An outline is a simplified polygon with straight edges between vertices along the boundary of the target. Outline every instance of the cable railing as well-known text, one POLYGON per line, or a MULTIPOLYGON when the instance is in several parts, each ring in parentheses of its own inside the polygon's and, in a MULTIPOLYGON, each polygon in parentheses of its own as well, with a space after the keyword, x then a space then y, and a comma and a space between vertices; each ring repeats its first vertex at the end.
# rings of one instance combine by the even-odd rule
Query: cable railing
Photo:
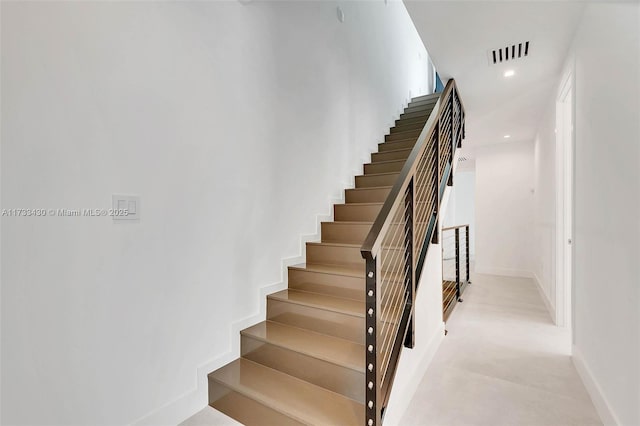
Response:
POLYGON ((395 183, 361 248, 362 256, 366 260, 365 281, 366 319, 365 422, 367 426, 381 425, 384 409, 387 404, 402 346, 414 347, 414 303, 416 291, 430 242, 438 243, 438 218, 441 200, 445 187, 452 184, 452 161, 456 149, 461 147, 465 131, 465 112, 454 80, 449 80, 434 107, 395 183))
POLYGON ((467 286, 470 282, 470 263, 469 224, 442 228, 442 242, 443 284, 443 320, 447 320, 457 301, 462 302, 461 296, 467 286))

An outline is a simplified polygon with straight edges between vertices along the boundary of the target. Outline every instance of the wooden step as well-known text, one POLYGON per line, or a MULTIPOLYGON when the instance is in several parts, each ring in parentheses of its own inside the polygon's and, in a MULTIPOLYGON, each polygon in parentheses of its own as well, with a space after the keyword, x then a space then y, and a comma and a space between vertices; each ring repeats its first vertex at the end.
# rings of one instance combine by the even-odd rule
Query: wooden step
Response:
POLYGON ((321 222, 321 238, 322 242, 329 242, 355 244, 362 244, 364 240, 370 231, 373 222, 351 221, 336 221, 332 222, 321 222))
POLYGON ((378 152, 396 151, 397 150, 410 149, 414 147, 416 143, 417 139, 415 138, 410 138, 410 139, 399 141, 386 142, 378 144, 378 152))
POLYGON ((331 243, 315 242, 306 242, 306 257, 307 263, 329 265, 343 265, 349 267, 357 267, 365 264, 360 251, 361 245, 357 244, 331 243))
POLYGON ((387 151, 375 153, 371 153, 371 158, 372 162, 385 161, 407 159, 412 149, 408 148, 407 149, 403 149, 391 151, 387 151))
POLYGON ((393 186, 398 178, 399 174, 397 171, 392 173, 384 173, 364 175, 360 175, 355 177, 355 182, 356 188, 371 187, 389 186, 393 186))
POLYGON ((391 134, 408 131, 412 130, 421 129, 424 127, 424 123, 420 121, 416 121, 418 122, 410 123, 404 123, 398 124, 391 128, 390 131, 391 134))
POLYGON ((264 321, 241 331, 241 351, 242 357, 342 395, 359 402, 364 402, 364 373, 365 351, 364 345, 297 327, 293 327, 272 321, 264 321))
POLYGON ((365 410, 363 405, 351 399, 246 359, 238 359, 209 375, 209 404, 215 408, 247 426, 334 425, 362 425, 365 421, 364 416, 365 410))
POLYGON ((365 306, 364 302, 351 299, 334 297, 316 293, 312 293, 289 289, 272 294, 267 297, 267 320, 305 329, 347 340, 360 344, 365 344, 365 323, 364 318, 365 306))
POLYGON ((437 102, 439 98, 432 98, 434 99, 430 99, 418 101, 412 101, 408 104, 408 108, 419 106, 424 106, 428 105, 432 107, 433 108, 437 102))
POLYGON ((414 129, 412 130, 394 133, 385 136, 385 142, 404 140, 411 139, 416 139, 420 134, 422 129, 414 129))
POLYGON ((439 91, 438 93, 434 93, 425 95, 418 96, 411 99, 411 102, 418 102, 428 100, 437 99, 440 97, 441 93, 439 91))
POLYGON ((425 120, 426 121, 430 115, 430 111, 419 111, 415 112, 403 113, 400 115, 400 119, 406 119, 421 118, 425 120))
POLYGON ((436 102, 430 102, 432 103, 427 103, 412 105, 410 105, 402 112, 407 113, 422 111, 429 111, 433 110, 434 107, 436 102))
POLYGON ((382 207, 383 203, 379 202, 380 203, 360 203, 338 204, 334 205, 334 220, 337 221, 373 222, 376 218, 382 207))
POLYGON ((400 172, 404 166, 407 160, 402 159, 400 160, 382 161, 374 163, 368 163, 364 165, 364 171, 365 175, 370 174, 386 173, 395 172, 400 172))
POLYGON ((404 125, 413 124, 419 123, 426 124, 427 120, 428 120, 428 116, 424 115, 426 116, 422 116, 415 118, 405 118, 396 120, 395 123, 396 126, 400 126, 404 125))
POLYGON ((348 203, 373 202, 384 202, 388 196, 392 186, 382 186, 384 187, 361 188, 357 188, 349 189, 345 190, 345 202, 348 203))
POLYGON ((322 294, 343 298, 348 298, 356 300, 363 301, 365 297, 365 271, 364 264, 354 266, 336 265, 308 264, 289 265, 288 270, 288 287, 291 289, 322 294))

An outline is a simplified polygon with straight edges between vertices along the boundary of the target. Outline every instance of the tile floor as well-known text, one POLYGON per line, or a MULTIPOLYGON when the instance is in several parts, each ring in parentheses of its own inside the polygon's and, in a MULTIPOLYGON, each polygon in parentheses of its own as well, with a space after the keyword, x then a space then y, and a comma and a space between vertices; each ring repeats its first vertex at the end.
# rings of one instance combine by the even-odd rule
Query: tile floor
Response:
MULTIPOLYGON (((570 337, 567 331, 554 326, 532 279, 473 274, 472 283, 463 296, 464 302, 457 305, 447 324, 448 334, 436 354, 399 426, 481 426, 518 425, 541 426, 598 425, 602 424, 570 358, 570 337)), ((208 407, 184 422, 180 426, 230 426, 238 423, 208 407)))
POLYGON ((496 426, 501 425, 524 425, 539 426, 598 425, 602 424, 570 358, 570 336, 567 331, 554 326, 532 279, 473 274, 471 284, 463 296, 464 302, 457 305, 446 326, 448 333, 434 358, 401 422, 401 426, 454 425, 496 426))

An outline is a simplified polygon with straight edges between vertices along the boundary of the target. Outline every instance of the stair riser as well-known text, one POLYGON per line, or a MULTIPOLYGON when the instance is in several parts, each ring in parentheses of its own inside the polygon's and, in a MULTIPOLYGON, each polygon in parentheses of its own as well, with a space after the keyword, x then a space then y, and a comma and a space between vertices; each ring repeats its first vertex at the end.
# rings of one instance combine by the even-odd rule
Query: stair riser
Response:
POLYGON ((275 425, 290 426, 302 426, 303 424, 250 398, 228 388, 224 385, 210 378, 209 379, 209 405, 215 409, 238 421, 244 425, 251 426, 275 425))
POLYGON ((372 153, 371 158, 372 162, 394 160, 407 159, 409 155, 411 150, 407 149, 408 150, 404 150, 387 152, 372 153))
POLYGON ((304 270, 300 269, 288 269, 288 287, 292 289, 328 295, 338 297, 348 298, 356 300, 364 301, 365 293, 364 266, 363 264, 361 277, 344 276, 304 270))
POLYGON ((433 101, 432 103, 428 103, 420 105, 410 105, 402 112, 404 113, 423 112, 432 111, 435 104, 433 101))
POLYGON ((345 190, 345 202, 348 203, 381 202, 384 202, 386 199, 390 191, 390 188, 370 188, 372 189, 352 190, 345 190))
POLYGON ((424 125, 426 122, 428 118, 427 116, 422 116, 424 117, 410 118, 405 118, 396 120, 395 123, 396 126, 401 126, 409 124, 415 124, 420 123, 424 125))
POLYGON ((374 175, 356 176, 355 181, 357 188, 371 187, 388 186, 393 186, 398 178, 399 174, 395 173, 394 174, 382 175, 374 175))
POLYGON ((401 160, 396 162, 388 163, 372 163, 364 165, 364 174, 373 174, 395 172, 400 172, 404 165, 406 161, 401 160))
POLYGON ((347 266, 357 266, 364 265, 364 259, 363 259, 360 251, 360 247, 352 247, 330 246, 311 244, 307 244, 306 251, 306 255, 307 263, 316 264, 344 265, 347 266))
POLYGON ((378 152, 385 152, 398 150, 409 149, 413 148, 417 140, 412 138, 412 139, 401 141, 397 141, 382 143, 378 144, 378 152))
POLYGON ((441 93, 431 93, 433 94, 424 95, 416 97, 411 100, 411 102, 418 102, 430 100, 437 99, 440 97, 441 93))
MULTIPOLYGON (((363 373, 322 360, 314 358, 298 352, 274 345, 243 335, 241 339, 241 349, 242 357, 293 376, 313 384, 343 395, 360 402, 364 402, 364 394, 365 382, 363 373)), ((362 351, 363 365, 365 352, 363 347, 362 351)))
POLYGON ((421 131, 421 129, 416 129, 418 130, 413 130, 404 132, 394 133, 385 136, 385 142, 397 141, 411 139, 417 139, 421 131))
POLYGON ((274 299, 268 299, 267 304, 267 317, 269 320, 301 328, 308 329, 320 333, 352 341, 361 344, 365 344, 365 323, 364 318, 288 302, 274 299))
POLYGON ((373 222, 376 218, 382 206, 383 205, 369 205, 347 204, 342 204, 338 205, 334 205, 334 217, 335 221, 344 221, 367 222, 373 222))
POLYGON ((400 116, 400 120, 407 119, 420 118, 426 121, 428 118, 429 114, 425 111, 419 111, 417 112, 402 113, 400 116))
POLYGON ((361 224, 342 224, 339 222, 323 222, 321 225, 321 230, 322 242, 350 243, 351 244, 361 244, 369 233, 371 227, 371 223, 361 224))
POLYGON ((437 103, 438 98, 432 98, 434 99, 430 99, 419 101, 413 101, 408 104, 408 108, 409 108, 428 105, 432 107, 437 103))
POLYGON ((392 134, 421 129, 424 127, 424 123, 420 122, 416 122, 416 123, 403 124, 397 125, 390 129, 390 133, 392 134))

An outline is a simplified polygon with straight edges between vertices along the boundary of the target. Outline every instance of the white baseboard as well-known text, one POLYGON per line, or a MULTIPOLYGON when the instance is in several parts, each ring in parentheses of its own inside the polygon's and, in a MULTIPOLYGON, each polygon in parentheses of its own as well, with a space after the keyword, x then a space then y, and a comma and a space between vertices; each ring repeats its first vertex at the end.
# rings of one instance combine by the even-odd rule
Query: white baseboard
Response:
MULTIPOLYGON (((306 242, 320 240, 321 222, 333 220, 333 207, 330 214, 316 214, 316 234, 300 235, 300 255, 288 258, 282 259, 281 281, 259 287, 259 311, 244 318, 232 322, 229 327, 229 335, 230 349, 205 362, 196 368, 196 385, 190 390, 171 401, 129 424, 137 426, 174 426, 182 422, 207 406, 208 402, 208 383, 207 374, 218 369, 239 357, 240 353, 240 331, 266 319, 266 296, 270 294, 287 288, 288 266, 306 262, 306 242)), ((341 198, 335 197, 329 200, 330 205, 344 203, 344 194, 341 198)))
POLYGON ((572 345, 572 360, 599 415, 601 420, 605 426, 614 426, 621 425, 602 391, 602 389, 593 375, 577 346, 572 345))
POLYGON ((493 275, 514 277, 527 278, 533 278, 533 273, 530 271, 516 269, 497 267, 488 267, 480 265, 480 267, 476 262, 474 272, 480 274, 493 275))
POLYGON ((534 271, 533 278, 542 299, 551 317, 553 323, 557 325, 556 316, 556 310, 549 299, 549 298, 545 292, 540 279, 534 271))
MULTIPOLYGON (((403 416, 409 405, 436 352, 444 338, 445 325, 443 321, 434 332, 427 343, 422 350, 422 354, 417 354, 417 360, 408 365, 403 365, 403 353, 401 355, 392 392, 387 407, 384 418, 384 424, 388 426, 399 426, 403 416)), ((405 363, 411 360, 404 360, 405 363)), ((403 352, 408 349, 403 349, 403 352)))

